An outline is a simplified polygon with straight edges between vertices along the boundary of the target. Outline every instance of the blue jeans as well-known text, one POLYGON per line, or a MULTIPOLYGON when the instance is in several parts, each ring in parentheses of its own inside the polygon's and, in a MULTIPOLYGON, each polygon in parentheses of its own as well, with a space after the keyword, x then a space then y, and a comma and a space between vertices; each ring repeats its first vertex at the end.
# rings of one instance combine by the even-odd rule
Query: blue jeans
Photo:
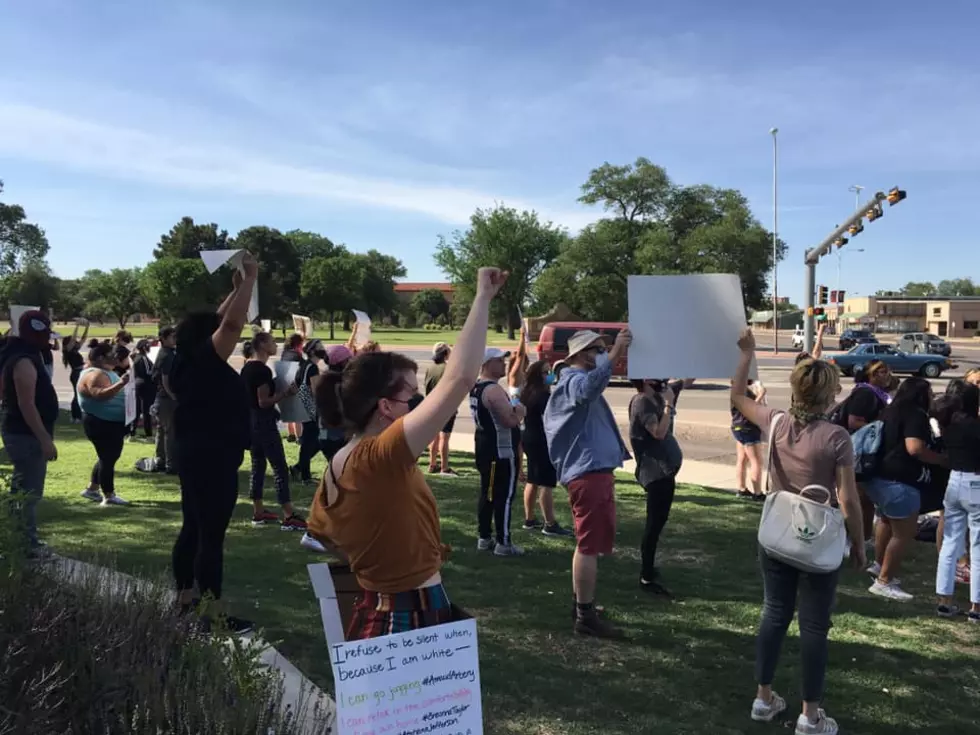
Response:
POLYGON ((36 516, 36 507, 43 494, 47 468, 47 461, 42 455, 41 444, 33 434, 17 434, 4 432, 2 438, 4 446, 13 466, 10 492, 19 508, 29 544, 33 547, 39 546, 36 516))
POLYGON ((890 519, 904 519, 918 514, 920 509, 921 501, 919 490, 912 486, 896 481, 879 478, 874 478, 865 484, 865 493, 874 504, 881 515, 890 519))
POLYGON ((944 503, 944 527, 943 542, 937 566, 936 591, 939 596, 952 596, 954 592, 956 563, 963 552, 966 540, 970 542, 971 577, 970 596, 972 604, 980 604, 980 475, 954 471, 950 475, 944 503))

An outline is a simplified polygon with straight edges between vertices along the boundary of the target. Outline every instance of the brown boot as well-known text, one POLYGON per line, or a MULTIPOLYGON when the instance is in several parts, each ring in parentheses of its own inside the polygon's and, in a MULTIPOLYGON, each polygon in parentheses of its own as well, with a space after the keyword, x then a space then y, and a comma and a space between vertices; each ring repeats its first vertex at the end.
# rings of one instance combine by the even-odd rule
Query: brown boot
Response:
POLYGON ((592 609, 586 611, 577 611, 576 618, 573 627, 574 632, 581 635, 607 639, 622 640, 626 637, 623 631, 602 618, 592 609))

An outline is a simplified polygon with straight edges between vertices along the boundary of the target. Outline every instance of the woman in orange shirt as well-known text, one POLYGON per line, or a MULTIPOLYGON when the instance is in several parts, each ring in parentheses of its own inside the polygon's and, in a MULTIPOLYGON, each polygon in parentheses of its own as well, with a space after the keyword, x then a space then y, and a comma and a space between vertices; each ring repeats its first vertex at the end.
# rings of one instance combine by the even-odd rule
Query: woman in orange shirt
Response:
POLYGON ((364 639, 441 624, 452 620, 451 606, 440 575, 444 556, 437 503, 416 461, 456 411, 478 377, 485 349, 490 302, 507 279, 507 274, 493 267, 479 270, 477 294, 445 374, 431 394, 409 414, 409 403, 418 392, 416 363, 401 355, 387 352, 359 354, 340 374, 327 373, 319 381, 316 392, 319 411, 329 425, 346 424, 351 439, 335 456, 318 488, 309 519, 309 534, 326 545, 338 548, 347 558, 362 589, 347 636, 348 640, 364 639))

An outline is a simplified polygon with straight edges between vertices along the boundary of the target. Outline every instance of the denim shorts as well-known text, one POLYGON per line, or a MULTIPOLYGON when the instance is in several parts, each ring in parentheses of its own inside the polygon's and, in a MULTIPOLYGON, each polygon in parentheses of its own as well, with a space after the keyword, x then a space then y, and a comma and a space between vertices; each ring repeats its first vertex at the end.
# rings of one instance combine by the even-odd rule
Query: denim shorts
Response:
POLYGON ((745 446, 752 446, 762 443, 762 439, 761 430, 757 429, 739 430, 732 428, 732 435, 737 442, 745 446))
POLYGON ((918 515, 921 503, 919 490, 914 487, 900 482, 879 478, 875 478, 864 485, 866 495, 874 504, 882 516, 892 519, 902 519, 918 515))

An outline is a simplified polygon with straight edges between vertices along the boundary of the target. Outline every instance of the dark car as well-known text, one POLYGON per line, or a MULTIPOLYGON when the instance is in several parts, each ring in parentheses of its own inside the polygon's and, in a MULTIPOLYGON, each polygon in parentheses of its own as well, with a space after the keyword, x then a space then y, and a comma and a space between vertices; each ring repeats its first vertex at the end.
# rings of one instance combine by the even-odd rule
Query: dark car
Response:
POLYGON ((935 335, 928 333, 907 333, 902 336, 897 345, 900 350, 917 354, 933 354, 945 356, 951 356, 951 346, 941 338, 935 335))
POLYGON ((878 340, 874 336, 869 330, 855 329, 845 329, 841 334, 839 338, 839 345, 841 350, 847 350, 859 344, 877 344, 878 340))
POLYGON ((858 369, 865 367, 875 361, 884 362, 893 373, 920 375, 929 378, 937 378, 945 371, 955 369, 957 366, 944 356, 921 354, 912 354, 903 352, 892 346, 877 344, 862 344, 854 347, 846 353, 834 355, 828 358, 829 363, 836 364, 844 375, 853 376, 858 369))

